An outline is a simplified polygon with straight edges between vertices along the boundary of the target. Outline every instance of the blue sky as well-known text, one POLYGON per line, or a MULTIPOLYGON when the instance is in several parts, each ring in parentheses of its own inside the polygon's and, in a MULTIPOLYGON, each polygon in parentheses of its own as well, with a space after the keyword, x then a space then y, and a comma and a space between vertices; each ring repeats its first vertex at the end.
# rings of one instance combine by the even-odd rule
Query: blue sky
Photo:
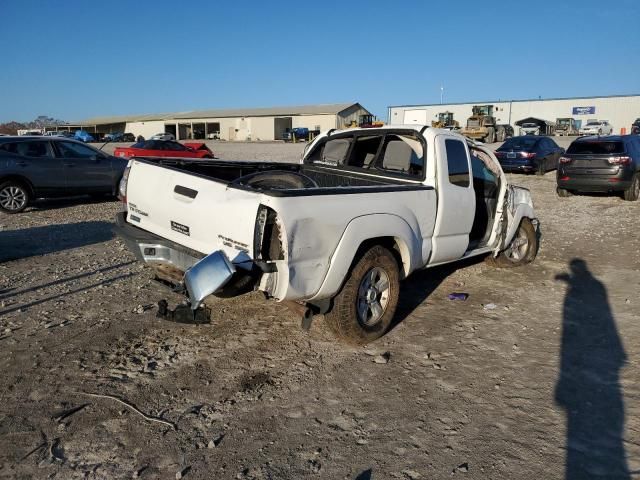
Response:
POLYGON ((0 0, 0 44, 2 48, 0 75, 0 121, 28 121, 41 114, 72 121, 92 116, 181 111, 197 109, 335 103, 358 101, 384 119, 387 105, 440 102, 440 83, 445 85, 445 102, 640 93, 640 0, 500 1, 459 0, 438 2, 425 0, 289 2, 263 1, 226 2, 206 1, 119 1, 103 2, 0 0))

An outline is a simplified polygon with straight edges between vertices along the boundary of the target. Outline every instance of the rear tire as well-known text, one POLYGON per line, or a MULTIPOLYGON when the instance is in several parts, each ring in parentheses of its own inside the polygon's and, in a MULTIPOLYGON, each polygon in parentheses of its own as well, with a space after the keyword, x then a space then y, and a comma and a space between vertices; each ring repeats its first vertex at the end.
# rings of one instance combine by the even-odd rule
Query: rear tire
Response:
POLYGON ((498 268, 511 268, 521 266, 530 263, 535 259, 538 249, 538 236, 535 227, 529 218, 523 218, 508 248, 500 253, 497 257, 488 257, 489 263, 498 268))
POLYGON ((496 137, 496 141, 499 142, 504 142, 506 137, 506 132, 504 128, 505 127, 498 127, 496 137))
POLYGON ((640 174, 636 173, 633 177, 631 186, 625 190, 623 196, 624 200, 629 201, 637 201, 640 196, 640 174))
POLYGON ((14 214, 22 212, 28 205, 31 199, 31 195, 29 190, 25 185, 18 181, 10 180, 0 184, 0 211, 10 214, 14 214))
POLYGON ((348 275, 346 281, 338 294, 333 298, 333 309, 324 316, 327 325, 339 340, 349 344, 362 345, 372 342, 385 334, 390 326, 397 306, 399 295, 399 269, 397 261, 391 252, 382 246, 377 245, 367 250, 355 264, 348 275))
POLYGON ((565 198, 569 197, 573 195, 569 190, 563 188, 557 187, 556 191, 558 196, 564 198, 565 198))

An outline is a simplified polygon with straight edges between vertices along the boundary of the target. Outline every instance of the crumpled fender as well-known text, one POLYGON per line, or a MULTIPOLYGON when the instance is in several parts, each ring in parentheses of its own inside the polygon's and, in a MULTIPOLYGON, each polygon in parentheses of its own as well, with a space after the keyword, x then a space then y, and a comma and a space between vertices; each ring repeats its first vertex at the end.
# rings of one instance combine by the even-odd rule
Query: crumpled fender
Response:
POLYGON ((330 266, 320 289, 310 300, 328 298, 335 296, 344 282, 360 245, 368 240, 383 237, 393 237, 398 246, 402 262, 400 266, 401 276, 405 277, 415 270, 420 267, 422 260, 421 239, 417 237, 415 232, 405 220, 399 216, 391 214, 373 214, 355 218, 347 226, 330 261, 330 266))

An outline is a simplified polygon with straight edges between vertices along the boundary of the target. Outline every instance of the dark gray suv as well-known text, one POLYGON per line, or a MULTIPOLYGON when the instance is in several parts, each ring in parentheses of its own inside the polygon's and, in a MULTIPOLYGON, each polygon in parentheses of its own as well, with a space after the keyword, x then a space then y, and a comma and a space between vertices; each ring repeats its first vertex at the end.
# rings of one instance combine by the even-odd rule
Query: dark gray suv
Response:
POLYGON ((0 211, 7 213, 18 213, 25 209, 33 199, 81 195, 116 195, 119 181, 127 164, 127 160, 109 155, 90 146, 71 139, 51 137, 26 137, 0 137, 0 211))
POLYGON ((574 141, 560 158, 557 173, 557 192, 560 197, 570 196, 572 192, 611 192, 622 193, 624 200, 635 201, 640 197, 640 138, 636 135, 597 136, 583 137, 574 141))

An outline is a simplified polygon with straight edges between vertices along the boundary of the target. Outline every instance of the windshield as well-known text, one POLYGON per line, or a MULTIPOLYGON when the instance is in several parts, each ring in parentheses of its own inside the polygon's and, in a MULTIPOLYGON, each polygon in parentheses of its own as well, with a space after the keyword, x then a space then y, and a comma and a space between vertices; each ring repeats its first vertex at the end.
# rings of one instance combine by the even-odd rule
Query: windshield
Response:
POLYGON ((599 122, 588 122, 586 126, 599 126, 599 122))
POLYGON ((533 148, 536 143, 539 139, 528 137, 514 137, 507 139, 503 145, 497 151, 512 150, 527 150, 533 148))
POLYGON ((602 155, 621 154, 625 151, 623 142, 605 142, 591 141, 585 142, 575 142, 571 144, 567 150, 566 154, 597 154, 602 155))
POLYGON ((570 120, 568 119, 559 119, 557 123, 561 126, 566 126, 570 124, 570 120))
POLYGON ((522 127, 527 128, 534 128, 538 127, 538 125, 534 123, 526 123, 522 125, 524 126, 522 127))

